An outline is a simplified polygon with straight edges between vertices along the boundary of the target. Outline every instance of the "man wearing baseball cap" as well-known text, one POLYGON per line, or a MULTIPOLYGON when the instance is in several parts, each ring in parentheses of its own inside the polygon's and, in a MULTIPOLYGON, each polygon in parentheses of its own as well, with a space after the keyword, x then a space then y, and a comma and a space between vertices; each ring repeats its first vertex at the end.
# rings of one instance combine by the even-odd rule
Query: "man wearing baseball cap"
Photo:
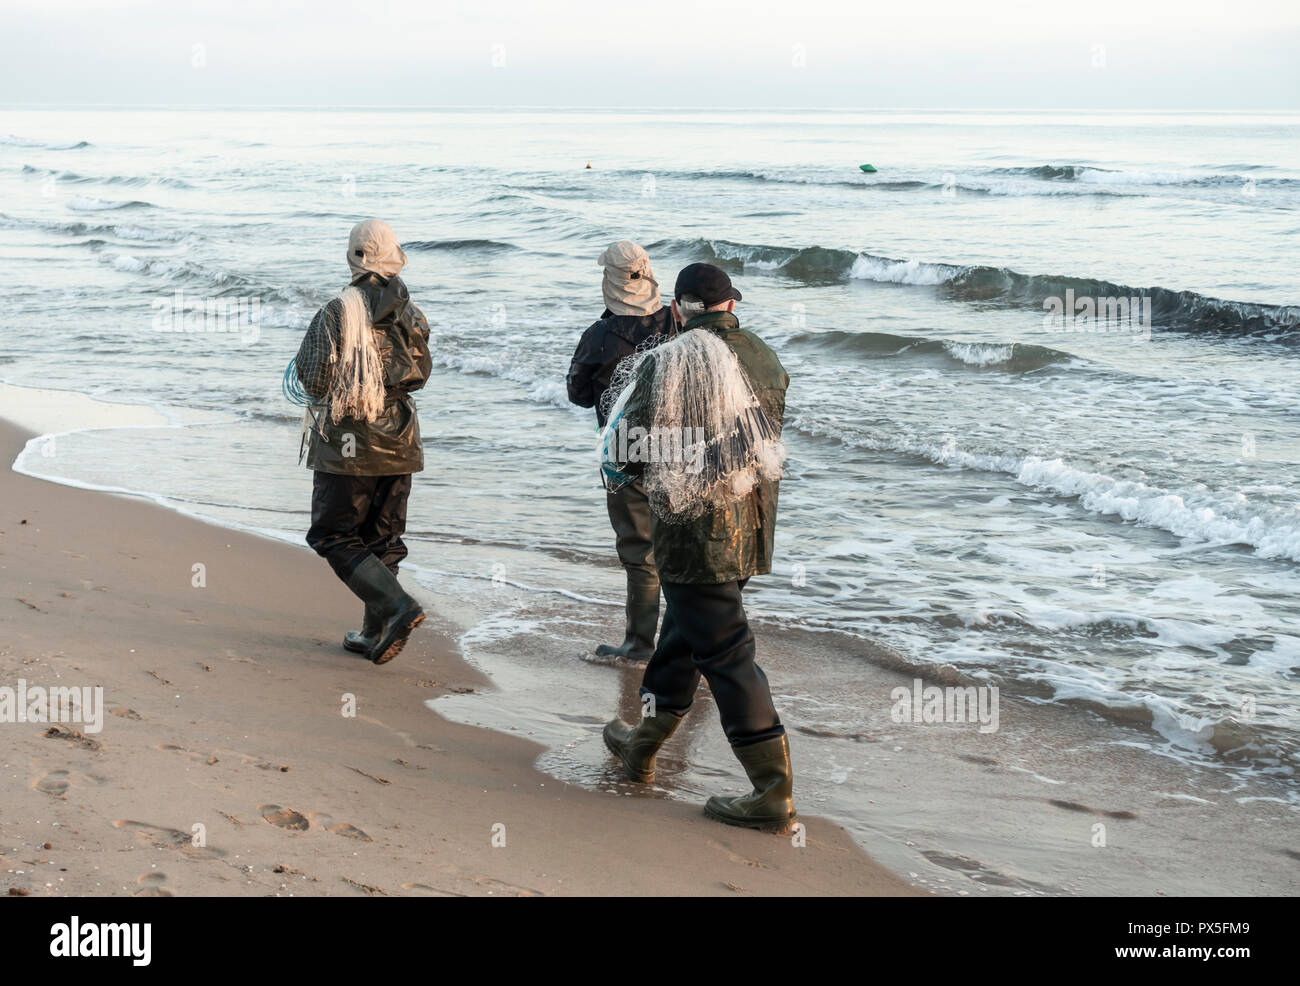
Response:
POLYGON ((694 486, 688 473, 653 462, 617 462, 620 472, 643 476, 651 495, 653 548, 667 606, 657 647, 645 670, 641 687, 642 718, 634 726, 615 718, 604 729, 604 739, 631 779, 646 782, 654 779, 656 753, 690 710, 702 674, 707 681, 729 742, 754 787, 746 796, 709 798, 704 812, 718 821, 753 828, 784 831, 795 819, 789 745, 764 673, 755 661, 756 647, 740 594, 750 577, 771 571, 779 479, 784 453, 779 438, 789 378, 775 353, 757 336, 741 327, 734 308, 742 296, 723 269, 697 262, 678 273, 671 309, 680 329, 676 339, 645 356, 623 405, 622 415, 630 427, 691 425, 672 408, 719 408, 739 392, 745 397, 741 413, 721 415, 721 437, 704 447, 717 472, 694 486), (672 491, 685 489, 693 509, 675 516, 672 491), (665 476, 668 496, 660 498, 658 476, 665 476), (725 349, 694 334, 710 333, 725 349))

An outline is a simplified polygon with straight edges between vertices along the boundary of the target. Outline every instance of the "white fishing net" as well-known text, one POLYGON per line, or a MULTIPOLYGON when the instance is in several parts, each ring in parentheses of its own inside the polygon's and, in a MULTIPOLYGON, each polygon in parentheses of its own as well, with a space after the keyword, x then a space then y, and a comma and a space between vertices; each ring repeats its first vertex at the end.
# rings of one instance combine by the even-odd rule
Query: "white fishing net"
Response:
POLYGON ((601 441, 602 469, 615 488, 632 480, 618 468, 629 461, 645 463, 641 479, 653 510, 663 521, 686 523, 749 494, 760 481, 780 479, 786 456, 778 425, 764 410, 732 349, 712 332, 701 329, 686 332, 650 351, 630 357, 617 369, 609 391, 617 393, 601 441), (635 394, 635 422, 624 415, 635 394))
POLYGON ((333 369, 329 395, 331 420, 336 424, 346 415, 364 422, 374 422, 384 410, 385 390, 382 359, 375 341, 370 313, 365 298, 357 288, 350 286, 342 291, 339 297, 341 305, 338 346, 329 359, 333 369))

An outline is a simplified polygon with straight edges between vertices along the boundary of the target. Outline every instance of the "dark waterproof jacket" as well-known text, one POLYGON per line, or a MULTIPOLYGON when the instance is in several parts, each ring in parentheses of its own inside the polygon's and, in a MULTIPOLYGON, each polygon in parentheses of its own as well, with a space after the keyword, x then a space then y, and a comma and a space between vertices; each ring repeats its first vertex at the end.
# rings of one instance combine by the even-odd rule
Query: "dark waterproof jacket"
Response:
POLYGON ((329 359, 339 344, 340 301, 335 297, 315 315, 296 356, 297 375, 307 392, 322 404, 311 409, 316 422, 308 439, 307 467, 321 472, 358 476, 401 475, 421 471, 425 463, 415 402, 410 393, 423 388, 432 369, 428 323, 422 311, 410 301, 408 290, 399 276, 386 279, 373 273, 364 273, 351 282, 366 298, 384 369, 386 396, 383 412, 374 422, 363 422, 346 415, 336 423, 332 422, 326 400, 333 377, 329 359))
POLYGON ((599 426, 603 428, 606 422, 604 395, 610 385, 611 378, 619 363, 656 336, 667 338, 675 332, 670 308, 664 307, 649 316, 612 315, 607 309, 602 317, 585 331, 576 348, 566 380, 570 402, 581 407, 595 407, 599 426))
MULTIPOLYGON (((687 523, 669 523, 652 514, 651 532, 655 560, 662 582, 715 585, 771 572, 779 481, 764 481, 744 497, 687 523)), ((741 328, 734 313, 709 312, 688 321, 680 331, 712 331, 732 349, 765 412, 779 428, 783 423, 789 377, 773 350, 754 334, 741 328)), ((650 382, 654 377, 653 353, 639 367, 636 387, 624 409, 624 420, 629 427, 649 427, 650 382)), ((629 473, 639 472, 638 463, 625 464, 629 473)))

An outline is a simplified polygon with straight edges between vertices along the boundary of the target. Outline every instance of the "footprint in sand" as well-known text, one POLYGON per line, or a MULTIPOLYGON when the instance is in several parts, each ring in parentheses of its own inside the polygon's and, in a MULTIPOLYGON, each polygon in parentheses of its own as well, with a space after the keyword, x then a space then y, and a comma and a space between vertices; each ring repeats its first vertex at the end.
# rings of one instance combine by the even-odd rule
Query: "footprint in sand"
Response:
POLYGON ((142 720, 143 716, 134 710, 123 706, 110 710, 112 715, 136 721, 142 720))
POLYGON ((67 770, 55 769, 46 772, 37 777, 31 784, 32 788, 57 798, 65 798, 68 791, 73 788, 88 784, 98 786, 105 783, 105 779, 88 775, 75 774, 67 770))
POLYGON ((306 817, 290 808, 284 808, 274 804, 258 805, 258 809, 265 821, 279 828, 291 831, 305 831, 310 828, 310 823, 306 817))
POLYGON ((53 738, 65 740, 90 751, 98 751, 102 749, 102 744, 77 730, 62 726, 55 725, 49 727, 42 735, 47 738, 53 738))
POLYGON ((194 846, 191 834, 164 826, 158 826, 138 821, 122 819, 113 822, 114 827, 132 831, 138 841, 156 848, 164 848, 175 849, 192 858, 201 859, 220 859, 228 855, 225 851, 209 847, 194 846))
POLYGON ((165 874, 158 872, 152 872, 139 875, 137 882, 140 888, 133 896, 138 897, 170 897, 174 896, 172 892, 164 886, 166 879, 165 874))
POLYGON ((328 827, 331 833, 345 837, 367 842, 373 842, 373 839, 361 829, 348 823, 341 823, 328 827))
POLYGON ((359 828, 349 823, 333 823, 332 816, 326 813, 318 812, 312 812, 307 815, 311 825, 324 829, 334 834, 367 842, 374 841, 369 835, 359 828))
POLYGON ((34 789, 59 798, 64 797, 70 785, 69 779, 70 773, 65 770, 52 770, 37 778, 32 785, 34 789))

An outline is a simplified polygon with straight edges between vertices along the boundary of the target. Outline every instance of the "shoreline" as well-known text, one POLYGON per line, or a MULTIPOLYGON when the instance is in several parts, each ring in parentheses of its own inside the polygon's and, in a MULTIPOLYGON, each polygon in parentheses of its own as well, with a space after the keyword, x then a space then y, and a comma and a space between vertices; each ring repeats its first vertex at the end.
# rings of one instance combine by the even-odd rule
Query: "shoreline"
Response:
POLYGON ((484 689, 488 680, 459 659, 448 627, 436 612, 394 664, 378 669, 345 654, 337 642, 355 602, 314 554, 276 541, 202 522, 133 498, 74 488, 17 474, 7 466, 33 435, 0 421, 4 515, 0 520, 0 611, 10 632, 0 650, 3 683, 104 685, 105 725, 96 735, 28 723, 0 729, 8 819, 3 864, 7 886, 18 895, 548 895, 552 894, 915 895, 918 891, 865 855, 843 828, 807 815, 807 846, 710 822, 696 806, 659 798, 618 799, 553 780, 534 766, 541 747, 520 737, 451 722, 428 711, 424 699, 484 689), (205 586, 192 586, 194 564, 204 564, 205 586), (355 717, 340 713, 349 695, 356 697, 355 717))
MULTIPOLYGON (((1085 710, 1046 705, 1009 694, 1001 695, 1002 729, 986 735, 967 724, 891 722, 888 697, 898 686, 913 691, 914 674, 871 663, 866 651, 851 652, 834 642, 764 625, 758 630, 760 656, 792 738, 798 807, 839 821, 874 858, 920 887, 958 896, 1122 896, 1283 895, 1296 886, 1286 864, 1294 810, 1261 781, 1248 783, 1159 755, 1135 730, 1123 730, 1085 710), (867 699, 865 728, 814 718, 823 694, 846 683, 867 699)), ((467 642, 466 661, 499 685, 485 700, 446 693, 428 704, 449 719, 504 731, 519 730, 547 746, 537 766, 562 780, 613 793, 627 793, 605 776, 597 717, 583 714, 616 705, 624 718, 633 713, 639 666, 582 657, 580 638, 590 637, 590 626, 561 613, 516 623, 505 608, 482 622, 504 626, 504 633, 467 642)), ((656 796, 691 803, 722 787, 739 791, 740 773, 730 761, 707 690, 700 691, 693 714, 661 752, 656 796)))
MULTIPOLYGON (((759 890, 733 878, 685 889, 650 890, 659 893, 939 893, 993 895, 1285 894, 1294 883, 1269 858, 1284 845, 1292 808, 1271 798, 1263 781, 1247 784, 1159 756, 1140 731, 1119 729, 1084 710, 1042 705, 1025 695, 1003 695, 1004 732, 987 737, 953 725, 899 726, 874 710, 887 710, 890 690, 919 681, 956 684, 917 669, 868 639, 804 633, 758 615, 760 652, 783 710, 794 740, 797 806, 827 816, 809 823, 809 845, 831 828, 836 852, 852 851, 868 869, 859 890, 771 883, 759 890), (872 717, 864 730, 809 716, 806 710, 828 696, 863 700, 872 717), (1210 868, 1178 851, 1191 840, 1211 843, 1219 857, 1210 868), (1112 851, 1099 858, 1093 841, 1099 824, 1112 851)), ((469 759, 502 744, 526 743, 512 787, 560 790, 615 804, 612 793, 713 828, 672 835, 716 846, 736 832, 696 815, 707 794, 740 791, 743 778, 722 739, 706 688, 691 722, 662 754, 661 785, 631 785, 613 773, 598 736, 604 716, 630 713, 640 669, 583 653, 595 626, 617 631, 618 607, 592 607, 566 593, 531 593, 507 580, 469 584, 452 573, 434 573, 408 561, 407 571, 432 618, 392 668, 401 679, 383 678, 386 701, 404 706, 400 741, 409 751, 414 737, 448 727, 480 733, 469 759)), ((141 511, 126 529, 175 528, 178 539, 240 544, 316 588, 317 599, 296 591, 269 615, 294 624, 301 639, 275 634, 280 646, 311 645, 306 684, 323 668, 369 684, 377 670, 342 655, 337 638, 355 601, 311 552, 278 534, 210 519, 144 493, 124 496, 6 470, 5 485, 20 481, 40 503, 104 513, 104 501, 141 511)), ((342 783, 362 777, 389 790, 395 768, 437 771, 437 764, 387 756, 372 734, 367 767, 344 762, 342 783)), ((56 767, 28 778, 33 791, 71 797, 70 789, 102 775, 56 767)), ((367 823, 334 821, 339 813, 285 805, 283 799, 257 802, 291 809, 305 834, 346 825, 368 833, 367 823)), ((159 748, 220 763, 221 749, 200 757, 174 724, 159 748)), ((185 841, 183 829, 147 822, 139 839, 158 845, 185 841)), ((0 419, 0 451, 14 455, 29 438, 0 419)), ((594 875, 584 890, 511 883, 532 892, 614 893, 594 875)), ((275 757, 243 750, 227 736, 226 755, 264 766, 275 757)), ((260 660, 226 648, 228 660, 262 666, 269 636, 243 641, 262 650, 260 660)), ((286 582, 272 578, 255 597, 259 606, 286 593, 286 582)), ((146 694, 163 676, 156 660, 151 683, 121 679, 126 692, 146 694)), ((405 881, 363 884, 396 893, 427 892, 405 881)), ((0 651, 0 665, 13 680, 28 667, 12 665, 13 646, 0 651)), ((189 562, 172 573, 171 591, 189 588, 189 562)), ((770 860, 733 852, 746 868, 773 868, 770 860)), ((107 556, 132 555, 111 538, 100 545, 107 556)), ((107 405, 81 395, 81 399, 129 416, 136 405, 107 405)), ((264 709, 234 705, 239 715, 266 719, 264 709)), ((463 762, 457 773, 472 785, 473 763, 463 762)), ((296 720, 324 713, 295 706, 296 720)), ((239 832, 251 819, 230 810, 239 832)), ((565 808, 576 827, 585 808, 565 808)), ((31 618, 32 610, 13 605, 16 618, 31 618)), ((467 790, 455 811, 474 807, 467 790)), ((75 545, 58 549, 65 557, 82 555, 75 545)), ((208 635, 208 651, 225 643, 208 635)), ((118 419, 101 427, 133 427, 118 419)), ((193 662, 210 673, 213 661, 193 662)), ((185 625, 199 620, 186 608, 185 625)), ((3 597, 33 600, 19 591, 3 597)), ((0 577, 10 564, 0 555, 0 577)))

